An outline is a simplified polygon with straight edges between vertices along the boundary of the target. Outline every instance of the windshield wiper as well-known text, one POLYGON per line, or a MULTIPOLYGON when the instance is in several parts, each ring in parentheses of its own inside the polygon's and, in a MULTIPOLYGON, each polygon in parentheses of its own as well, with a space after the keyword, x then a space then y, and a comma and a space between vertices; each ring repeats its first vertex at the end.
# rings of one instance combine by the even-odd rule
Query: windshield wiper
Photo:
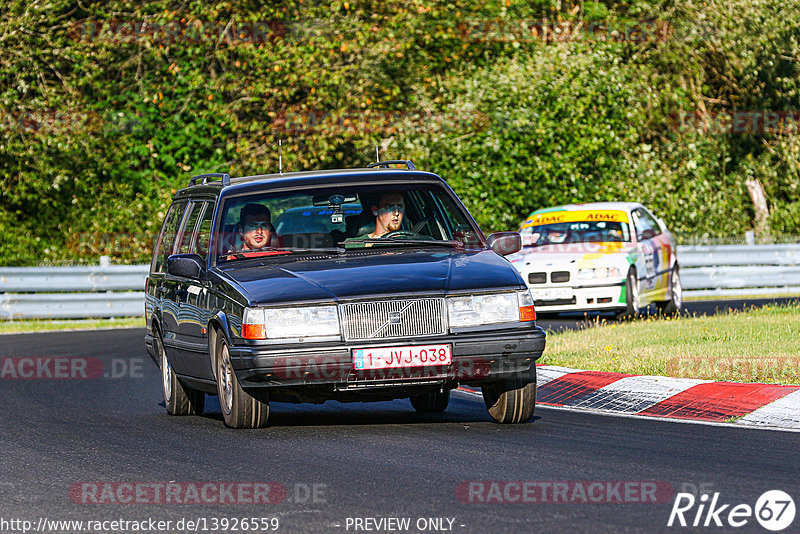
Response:
POLYGON ((328 253, 345 254, 345 249, 337 247, 317 248, 287 248, 263 247, 255 250, 232 252, 223 256, 230 259, 247 259, 274 255, 275 256, 299 253, 328 253))
POLYGON ((361 239, 350 241, 339 242, 338 245, 350 246, 350 248, 362 248, 361 244, 397 245, 415 245, 436 246, 452 248, 464 248, 464 242, 453 240, 436 240, 414 239, 391 239, 369 238, 367 239, 361 239))
POLYGON ((341 254, 345 253, 345 249, 340 247, 325 247, 321 248, 282 248, 276 250, 287 251, 293 253, 334 253, 341 254))

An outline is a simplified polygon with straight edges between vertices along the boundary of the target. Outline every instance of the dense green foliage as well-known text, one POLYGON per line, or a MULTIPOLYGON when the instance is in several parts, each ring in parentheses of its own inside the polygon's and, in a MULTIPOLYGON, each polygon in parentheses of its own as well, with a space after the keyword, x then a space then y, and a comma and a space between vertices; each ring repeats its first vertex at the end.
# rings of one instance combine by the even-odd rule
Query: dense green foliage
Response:
POLYGON ((772 232, 800 234, 800 142, 796 128, 719 128, 725 112, 797 112, 800 108, 800 12, 797 1, 747 0, 608 1, 573 4, 567 1, 431 2, 426 0, 334 2, 327 5, 298 0, 263 6, 256 2, 52 2, 7 2, 0 23, 0 179, 0 263, 13 266, 110 254, 118 261, 145 261, 172 193, 198 172, 261 173, 277 170, 277 139, 285 139, 283 159, 286 170, 364 166, 380 143, 385 158, 407 158, 447 179, 485 230, 513 229, 532 210, 559 203, 604 200, 641 200, 663 216, 679 237, 740 235, 754 226, 755 211, 744 181, 757 178, 766 190, 772 232))

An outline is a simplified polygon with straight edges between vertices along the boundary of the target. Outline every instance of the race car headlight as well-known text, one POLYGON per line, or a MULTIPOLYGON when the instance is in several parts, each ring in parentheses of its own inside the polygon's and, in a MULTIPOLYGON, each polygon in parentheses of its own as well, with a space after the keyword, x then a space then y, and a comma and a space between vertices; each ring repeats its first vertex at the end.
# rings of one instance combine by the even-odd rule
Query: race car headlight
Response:
POLYGON ((476 326, 532 320, 531 316, 535 317, 533 310, 533 301, 529 289, 515 293, 506 293, 468 296, 462 297, 450 297, 447 300, 449 326, 456 328, 476 326))
POLYGON ((247 308, 244 315, 243 326, 243 337, 250 339, 310 338, 340 336, 340 329, 338 315, 336 306, 308 306, 304 307, 278 308, 247 308))
POLYGON ((600 268, 581 269, 578 271, 577 278, 580 279, 608 278, 619 277, 621 276, 620 270, 615 267, 606 268, 605 266, 600 268))

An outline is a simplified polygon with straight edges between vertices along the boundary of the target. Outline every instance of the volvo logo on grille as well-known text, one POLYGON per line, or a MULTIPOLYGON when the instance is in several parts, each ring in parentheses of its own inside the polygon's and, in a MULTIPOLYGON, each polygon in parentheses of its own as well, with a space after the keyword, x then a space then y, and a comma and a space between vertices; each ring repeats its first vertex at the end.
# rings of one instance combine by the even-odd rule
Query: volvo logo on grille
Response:
POLYGON ((400 324, 401 322, 401 312, 397 311, 390 311, 389 314, 389 320, 390 324, 400 324))

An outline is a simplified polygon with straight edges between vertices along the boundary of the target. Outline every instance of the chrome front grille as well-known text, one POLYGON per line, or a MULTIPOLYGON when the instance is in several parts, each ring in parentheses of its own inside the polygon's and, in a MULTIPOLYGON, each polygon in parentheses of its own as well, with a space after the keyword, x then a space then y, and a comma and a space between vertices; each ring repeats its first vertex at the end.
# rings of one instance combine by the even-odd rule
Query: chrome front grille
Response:
POLYGON ((346 340, 359 340, 437 335, 446 333, 444 298, 422 298, 418 299, 404 299, 346 304, 339 305, 346 340))

